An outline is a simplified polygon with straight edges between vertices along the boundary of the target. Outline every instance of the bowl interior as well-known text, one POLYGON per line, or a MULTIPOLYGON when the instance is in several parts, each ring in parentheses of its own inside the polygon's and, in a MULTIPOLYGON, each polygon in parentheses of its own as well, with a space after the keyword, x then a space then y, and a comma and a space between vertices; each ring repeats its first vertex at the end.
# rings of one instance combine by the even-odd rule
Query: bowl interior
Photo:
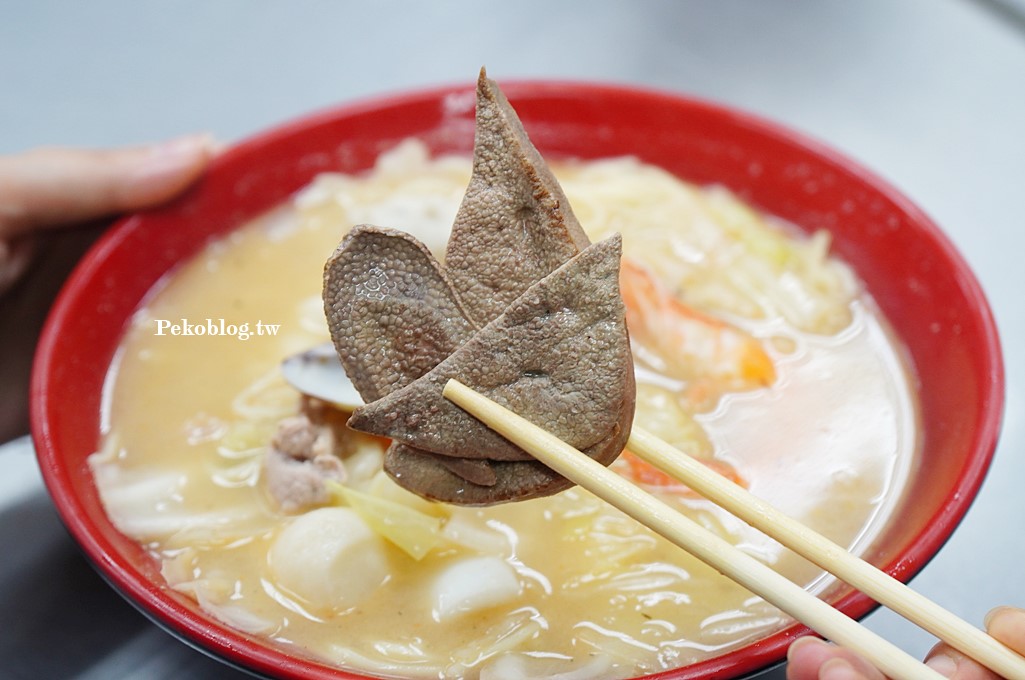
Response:
MULTIPOLYGON (((856 269, 906 347, 918 382, 924 428, 923 453, 896 521, 875 544, 869 559, 904 581, 914 575, 941 546, 963 516, 981 484, 996 444, 1003 402, 1002 361, 994 323, 978 283, 950 243, 923 213, 877 177, 819 144, 757 118, 709 104, 662 93, 606 86, 551 82, 502 85, 540 151, 552 157, 594 158, 628 154, 658 165, 692 182, 724 184, 750 202, 803 228, 831 230, 836 251, 856 269)), ((130 316, 161 277, 208 242, 279 203, 323 171, 357 172, 371 167, 378 154, 408 137, 420 137, 433 152, 471 152, 473 136, 473 90, 460 86, 382 99, 320 113, 247 140, 225 153, 192 191, 168 207, 123 219, 89 253, 67 283, 52 312, 36 355, 31 396, 33 434, 44 478, 67 528, 109 581, 159 623, 204 650, 256 672, 286 678, 335 678, 356 677, 286 653, 223 625, 199 611, 194 602, 166 588, 156 563, 133 541, 119 534, 105 516, 85 461, 99 441, 101 393, 106 373, 130 316)), ((662 675, 675 678, 741 675, 782 659, 788 642, 805 630, 797 626, 721 657, 662 675)), ((852 617, 868 613, 873 602, 849 589, 835 589, 830 600, 852 617)))

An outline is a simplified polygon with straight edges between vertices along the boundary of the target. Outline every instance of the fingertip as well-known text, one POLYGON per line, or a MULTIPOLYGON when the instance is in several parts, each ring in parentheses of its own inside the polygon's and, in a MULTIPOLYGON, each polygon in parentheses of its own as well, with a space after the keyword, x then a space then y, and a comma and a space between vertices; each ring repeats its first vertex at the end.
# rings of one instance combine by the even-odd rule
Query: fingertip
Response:
POLYGON ((987 629, 991 627, 996 622, 1002 619, 1009 618, 1014 619, 1025 620, 1025 610, 1015 607, 1007 605, 1001 605, 990 610, 986 615, 984 619, 984 624, 987 629))
POLYGON ((156 157, 188 158, 211 158, 223 147, 210 132, 197 132, 182 135, 151 145, 151 154, 156 157))
POLYGON ((866 676, 861 673, 850 663, 845 659, 841 657, 833 657, 821 665, 819 673, 819 680, 866 680, 866 676))
POLYGON ((208 133, 199 133, 181 136, 149 146, 147 152, 121 188, 119 200, 121 210, 130 210, 148 207, 169 200, 197 179, 218 151, 218 146, 213 136, 208 133))
POLYGON ((817 655, 831 648, 831 645, 823 640, 813 636, 807 635, 796 640, 789 646, 787 653, 787 658, 788 662, 792 662, 805 656, 813 653, 817 655))
POLYGON ((985 627, 990 635, 1014 650, 1020 654, 1025 654, 1025 610, 1016 607, 1006 606, 1001 606, 993 609, 985 616, 985 627))
POLYGON ((10 239, 41 228, 84 222, 118 213, 148 208, 170 200, 199 178, 219 148, 211 135, 202 133, 182 136, 157 144, 109 149, 79 149, 55 147, 41 147, 11 156, 0 156, 0 238, 10 239))
POLYGON ((798 639, 790 645, 787 651, 787 680, 817 680, 821 665, 838 652, 836 647, 814 636, 806 636, 798 639))
POLYGON ((945 653, 938 653, 927 658, 925 662, 926 665, 941 675, 948 678, 953 677, 957 670, 958 666, 957 661, 949 655, 945 653))
POLYGON ((856 678, 866 680, 883 680, 883 674, 864 658, 848 649, 809 635, 796 641, 788 648, 788 661, 787 674, 789 680, 851 680, 856 678))

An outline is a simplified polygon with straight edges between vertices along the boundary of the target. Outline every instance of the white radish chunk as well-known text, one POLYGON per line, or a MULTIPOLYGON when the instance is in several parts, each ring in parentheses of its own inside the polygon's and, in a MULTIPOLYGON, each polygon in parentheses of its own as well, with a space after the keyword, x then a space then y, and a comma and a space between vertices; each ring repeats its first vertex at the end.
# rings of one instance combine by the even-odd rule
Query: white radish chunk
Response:
POLYGON ((461 560, 449 567, 438 576, 433 586, 433 614, 436 621, 445 621, 512 601, 520 595, 521 586, 515 570, 503 560, 497 557, 485 556, 461 560))
POLYGON ((389 569, 383 542, 353 510, 347 508, 329 507, 314 510, 296 518, 277 536, 268 553, 268 562, 272 578, 280 589, 302 600, 302 604, 315 611, 344 610, 357 605, 388 579, 389 569))

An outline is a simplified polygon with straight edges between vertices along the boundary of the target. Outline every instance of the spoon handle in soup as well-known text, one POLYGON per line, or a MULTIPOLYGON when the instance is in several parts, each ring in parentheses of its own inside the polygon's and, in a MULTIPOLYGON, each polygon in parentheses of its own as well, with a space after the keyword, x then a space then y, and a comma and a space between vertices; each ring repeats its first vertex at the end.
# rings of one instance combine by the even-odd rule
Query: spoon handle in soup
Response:
POLYGON ((891 678, 939 680, 943 676, 901 650, 726 541, 551 434, 455 380, 450 380, 443 391, 445 396, 555 471, 613 505, 712 567, 821 634, 861 654, 891 678))

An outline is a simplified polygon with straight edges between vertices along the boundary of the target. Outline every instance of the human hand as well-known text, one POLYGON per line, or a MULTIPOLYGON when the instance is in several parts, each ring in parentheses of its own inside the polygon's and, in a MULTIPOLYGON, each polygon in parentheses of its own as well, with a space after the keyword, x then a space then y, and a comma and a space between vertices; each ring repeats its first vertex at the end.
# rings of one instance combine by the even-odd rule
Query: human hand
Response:
POLYGON ((0 294, 24 273, 28 266, 33 248, 33 235, 45 229, 83 223, 102 217, 153 206, 169 200, 197 178, 213 155, 213 141, 206 135, 192 135, 153 145, 107 150, 90 150, 59 148, 41 148, 10 156, 0 156, 0 294))
POLYGON ((67 274, 105 225, 98 219, 153 206, 175 197, 199 177, 216 151, 211 138, 199 135, 183 137, 159 144, 112 150, 39 149, 11 156, 0 156, 0 405, 0 444, 28 430, 28 386, 32 353, 49 307, 67 274))
MULTIPOLYGON (((804 637, 794 642, 788 650, 787 680, 883 680, 884 675, 856 653, 813 637, 804 637)), ((941 642, 930 651, 925 660, 926 664, 945 676, 957 680, 997 680, 999 676, 941 642)), ((1025 610, 1011 607, 997 607, 986 616, 987 633, 1020 654, 1025 655, 1025 610)))

